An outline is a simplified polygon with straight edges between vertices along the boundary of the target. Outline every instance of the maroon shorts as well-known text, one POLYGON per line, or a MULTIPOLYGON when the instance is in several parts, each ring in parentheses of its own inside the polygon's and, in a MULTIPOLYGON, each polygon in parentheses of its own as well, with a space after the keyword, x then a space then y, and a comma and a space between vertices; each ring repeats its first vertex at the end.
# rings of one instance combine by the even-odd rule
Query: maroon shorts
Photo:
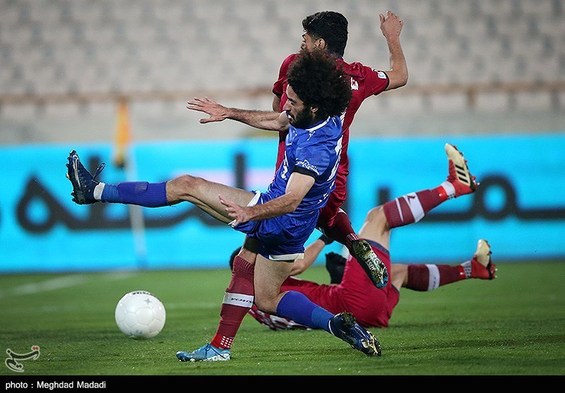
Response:
MULTIPOLYGON (((311 300, 334 314, 344 311, 351 312, 360 324, 366 328, 375 327, 387 327, 393 311, 399 300, 399 291, 391 283, 391 276, 386 286, 380 289, 376 288, 363 269, 355 259, 350 256, 347 261, 342 281, 339 285, 319 284, 314 282, 293 277, 288 278, 282 285, 282 291, 294 290, 303 293, 311 300)), ((390 275, 391 265, 389 252, 377 243, 368 240, 375 252, 387 267, 390 275)))

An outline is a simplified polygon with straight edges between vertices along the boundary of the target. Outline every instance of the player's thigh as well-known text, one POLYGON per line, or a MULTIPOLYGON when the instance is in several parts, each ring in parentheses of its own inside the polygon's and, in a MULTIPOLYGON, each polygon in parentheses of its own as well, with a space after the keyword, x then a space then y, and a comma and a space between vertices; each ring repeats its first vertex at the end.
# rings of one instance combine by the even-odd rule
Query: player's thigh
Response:
POLYGON ((196 176, 188 175, 182 175, 168 182, 167 187, 168 200, 181 200, 191 202, 197 204, 204 204, 216 210, 220 209, 225 210, 219 200, 219 196, 243 206, 247 205, 255 195, 253 192, 233 187, 196 176))
POLYGON ((362 227, 358 233, 360 237, 374 241, 380 244, 386 249, 390 249, 390 230, 382 206, 377 206, 379 207, 372 208, 367 214, 362 227))

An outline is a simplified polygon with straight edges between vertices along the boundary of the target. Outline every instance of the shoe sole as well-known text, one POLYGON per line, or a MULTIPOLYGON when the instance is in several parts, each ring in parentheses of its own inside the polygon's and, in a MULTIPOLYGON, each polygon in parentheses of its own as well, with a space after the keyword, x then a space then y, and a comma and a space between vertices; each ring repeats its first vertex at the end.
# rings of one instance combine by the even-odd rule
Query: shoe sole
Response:
POLYGON ((475 254, 477 261, 486 268, 490 262, 490 258, 491 250, 488 241, 484 240, 485 239, 481 239, 478 241, 477 248, 475 254), (486 260, 486 263, 483 262, 486 260))
POLYGON ((475 182, 474 184, 470 171, 462 153, 454 146, 446 142, 445 147, 445 151, 447 155, 449 161, 453 163, 455 169, 457 180, 462 183, 469 187, 473 192, 476 188, 475 182))
MULTIPOLYGON (((359 350, 364 353, 368 356, 381 356, 382 350, 380 343, 374 334, 369 331, 365 331, 369 334, 369 340, 362 340, 363 349, 359 348, 352 344, 350 344, 353 349, 359 350)), ((356 321, 352 314, 348 313, 343 313, 343 320, 345 328, 351 328, 355 325, 356 321)))
POLYGON ((361 246, 361 250, 355 250, 355 256, 357 261, 365 271, 373 283, 377 288, 381 288, 385 287, 388 281, 388 273, 385 265, 374 252, 369 244, 366 241, 362 240, 357 243, 361 246), (374 263, 368 255, 373 254, 376 261, 374 263))
POLYGON ((372 333, 368 331, 368 333, 370 337, 370 342, 366 343, 366 347, 371 349, 372 354, 368 356, 381 356, 382 354, 382 348, 380 343, 376 336, 372 333))
POLYGON ((184 354, 180 352, 176 354, 177 359, 182 362, 208 362, 223 361, 227 361, 231 359, 231 355, 215 355, 208 358, 202 359, 197 359, 189 357, 188 354, 184 354))
POLYGON ((480 239, 477 244, 477 248, 473 258, 488 271, 489 275, 489 280, 492 280, 496 278, 497 269, 496 265, 492 264, 490 256, 492 254, 490 245, 487 240, 480 239))
POLYGON ((76 203, 80 204, 84 204, 86 201, 85 195, 81 190, 80 179, 78 175, 78 167, 79 157, 73 149, 69 155, 68 159, 67 170, 67 177, 71 182, 73 189, 72 196, 74 196, 76 203))

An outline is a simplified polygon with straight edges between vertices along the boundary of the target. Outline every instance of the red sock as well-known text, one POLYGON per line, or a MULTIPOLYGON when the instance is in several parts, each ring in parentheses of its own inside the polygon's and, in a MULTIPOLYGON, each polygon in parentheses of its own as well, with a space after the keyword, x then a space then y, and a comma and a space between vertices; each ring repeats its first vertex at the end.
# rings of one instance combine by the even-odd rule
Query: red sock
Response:
POLYGON ((429 211, 438 206, 443 202, 447 200, 447 196, 442 186, 439 186, 433 189, 424 190, 414 193, 407 194, 390 201, 383 204, 383 209, 390 228, 394 228, 406 225, 420 221, 429 211))
POLYGON ((462 280, 467 278, 462 265, 457 265, 453 266, 449 265, 423 264, 412 264, 408 266, 408 281, 406 285, 406 288, 418 291, 431 291, 441 286, 462 280))
POLYGON ((221 308, 219 324, 215 335, 211 342, 214 347, 225 349, 231 348, 235 336, 246 314, 253 304, 254 300, 254 264, 251 264, 239 256, 234 258, 232 277, 229 285, 226 290, 221 308))

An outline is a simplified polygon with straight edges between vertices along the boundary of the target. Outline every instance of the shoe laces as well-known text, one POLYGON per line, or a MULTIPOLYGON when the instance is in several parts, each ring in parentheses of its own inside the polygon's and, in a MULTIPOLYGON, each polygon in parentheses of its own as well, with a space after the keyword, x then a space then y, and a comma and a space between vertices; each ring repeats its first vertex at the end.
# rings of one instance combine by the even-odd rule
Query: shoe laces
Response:
POLYGON ((97 179, 98 177, 105 167, 105 163, 101 163, 97 168, 93 176, 92 176, 95 181, 99 181, 97 179))
POLYGON ((214 354, 215 355, 225 356, 225 349, 221 349, 213 346, 211 343, 208 343, 203 347, 200 349, 204 350, 206 356, 210 353, 214 354))

